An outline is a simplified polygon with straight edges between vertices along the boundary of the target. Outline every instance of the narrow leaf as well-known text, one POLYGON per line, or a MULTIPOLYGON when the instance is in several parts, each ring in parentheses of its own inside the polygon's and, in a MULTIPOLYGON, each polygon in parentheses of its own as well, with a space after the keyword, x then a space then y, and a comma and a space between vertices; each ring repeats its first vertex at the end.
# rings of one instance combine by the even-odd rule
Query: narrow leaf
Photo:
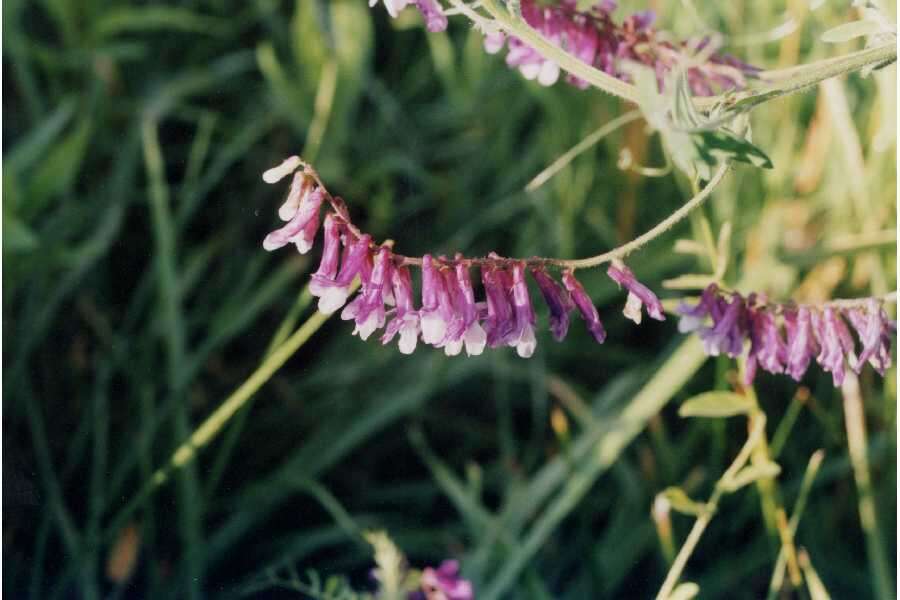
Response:
POLYGON ((748 413, 753 407, 753 401, 746 397, 732 392, 716 391, 698 395, 684 402, 679 409, 679 415, 683 417, 726 417, 748 413))

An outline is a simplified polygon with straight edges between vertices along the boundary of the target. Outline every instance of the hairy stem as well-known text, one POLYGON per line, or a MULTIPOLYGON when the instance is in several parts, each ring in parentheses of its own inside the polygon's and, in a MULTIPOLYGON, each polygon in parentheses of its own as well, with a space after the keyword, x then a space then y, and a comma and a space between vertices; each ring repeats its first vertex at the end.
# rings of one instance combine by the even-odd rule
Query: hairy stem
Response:
MULTIPOLYGON (((710 108, 721 103, 734 108, 749 109, 769 100, 809 88, 826 79, 857 71, 869 66, 885 65, 897 59, 897 48, 895 44, 887 44, 837 57, 814 62, 787 69, 760 72, 757 77, 765 83, 740 92, 708 97, 693 98, 698 108, 710 108)), ((497 0, 482 0, 481 5, 492 17, 493 25, 498 26, 508 34, 518 38, 538 51, 543 57, 556 63, 568 73, 590 83, 594 87, 637 104, 639 96, 635 86, 620 80, 582 61, 547 40, 530 26, 520 17, 502 8, 497 0)), ((476 12, 461 0, 450 0, 452 5, 476 24, 483 27, 488 20, 476 12)))

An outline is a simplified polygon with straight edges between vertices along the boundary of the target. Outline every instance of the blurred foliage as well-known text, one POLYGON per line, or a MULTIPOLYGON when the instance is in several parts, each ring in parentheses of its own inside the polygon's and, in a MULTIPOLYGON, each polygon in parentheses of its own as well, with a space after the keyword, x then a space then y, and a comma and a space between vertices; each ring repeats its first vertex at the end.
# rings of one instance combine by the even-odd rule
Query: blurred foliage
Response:
MULTIPOLYGON (((359 226, 413 254, 430 251, 573 257, 594 254, 646 230, 690 196, 690 184, 677 176, 645 177, 617 166, 625 149, 631 165, 666 165, 660 143, 639 120, 608 136, 535 191, 523 191, 531 178, 591 132, 631 108, 604 94, 530 84, 482 51, 480 35, 456 18, 447 34, 427 34, 413 9, 394 21, 362 0, 122 2, 4 1, 5 132, 3 149, 4 591, 10 598, 220 597, 282 593, 266 583, 285 570, 349 576, 361 589, 371 585, 372 554, 361 532, 384 528, 416 567, 457 556, 482 598, 652 597, 665 576, 672 549, 649 512, 656 494, 675 485, 692 498, 705 498, 746 439, 747 418, 681 419, 677 405, 700 393, 736 389, 736 364, 726 358, 708 359, 668 321, 635 327, 621 317, 622 295, 600 271, 583 274, 610 333, 601 347, 576 325, 563 345, 542 331, 536 356, 526 362, 503 350, 453 360, 426 348, 411 356, 351 336, 348 324, 331 320, 237 413, 218 437, 155 493, 135 496, 199 423, 262 362, 277 331, 289 331, 312 311, 299 296, 315 257, 263 252, 260 240, 275 224, 280 192, 260 182, 262 170, 299 151, 349 203, 359 226), (121 512, 137 496, 136 512, 121 512)), ((664 279, 719 270, 739 289, 810 301, 882 293, 896 288, 896 70, 893 66, 866 79, 855 76, 764 105, 752 114, 753 141, 775 164, 771 171, 738 165, 697 217, 635 255, 629 266, 658 291, 664 279)), ((849 454, 842 397, 827 375, 813 368, 799 387, 786 377, 759 376, 756 392, 779 477, 726 496, 685 569, 703 597, 758 598, 766 592, 781 542, 773 507, 793 507, 811 454, 826 450, 794 537, 807 579, 838 598, 878 595, 875 553, 896 557, 896 371, 881 381, 867 369, 860 382, 876 531, 860 526, 859 464, 849 454)), ((821 34, 856 17, 848 6, 767 1, 706 4, 654 2, 661 24, 683 38, 709 26, 731 37, 730 51, 764 68, 782 68, 856 49, 861 41, 824 45, 821 34)), ((692 519, 672 514, 670 535, 680 547, 692 519)))

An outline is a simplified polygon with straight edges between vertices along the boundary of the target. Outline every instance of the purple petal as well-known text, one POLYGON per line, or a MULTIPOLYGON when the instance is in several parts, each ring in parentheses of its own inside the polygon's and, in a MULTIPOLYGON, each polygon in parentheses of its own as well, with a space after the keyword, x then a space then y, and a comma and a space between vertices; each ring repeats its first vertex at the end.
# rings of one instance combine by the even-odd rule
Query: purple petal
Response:
POLYGON ((550 326, 552 334, 557 341, 562 341, 566 336, 569 325, 569 312, 575 307, 568 292, 558 285, 543 268, 531 268, 532 275, 535 280, 550 311, 550 326))
POLYGON ((575 277, 571 270, 563 270, 562 280, 564 285, 575 305, 579 310, 582 317, 586 323, 588 329, 598 343, 603 343, 606 337, 606 333, 601 322, 596 308, 581 284, 575 277))

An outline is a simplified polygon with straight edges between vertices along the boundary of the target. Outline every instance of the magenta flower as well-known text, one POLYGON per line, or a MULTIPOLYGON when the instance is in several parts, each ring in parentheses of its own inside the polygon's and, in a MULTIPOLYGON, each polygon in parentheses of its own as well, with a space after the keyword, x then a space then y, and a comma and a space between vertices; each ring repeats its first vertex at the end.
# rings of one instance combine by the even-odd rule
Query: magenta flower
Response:
POLYGON ((679 332, 683 333, 687 333, 699 330, 702 328, 706 318, 719 310, 717 305, 720 299, 718 295, 718 287, 714 284, 710 284, 704 291, 698 304, 692 308, 683 303, 679 307, 677 312, 681 315, 678 325, 679 332))
POLYGON ((435 265, 431 255, 425 254, 422 260, 422 307, 419 312, 423 342, 437 346, 442 343, 447 332, 448 322, 452 316, 447 310, 447 302, 448 296, 444 281, 435 265))
POLYGON ((534 328, 536 320, 524 274, 525 264, 520 261, 513 264, 512 269, 512 301, 516 324, 516 328, 508 344, 515 347, 519 356, 523 358, 529 358, 533 353, 536 347, 536 339, 534 333, 534 328))
POLYGON ((608 276, 621 287, 625 287, 629 292, 627 297, 626 304, 623 314, 637 324, 641 323, 642 318, 641 307, 645 307, 649 316, 654 319, 664 322, 663 308, 657 296, 648 288, 636 280, 632 271, 622 263, 611 265, 607 272, 608 276))
POLYGON ((550 311, 550 326, 552 334, 557 341, 562 341, 566 336, 569 325, 569 312, 575 308, 569 293, 557 284, 543 268, 532 268, 531 272, 550 311))
POLYGON ((398 332, 400 334, 399 347, 402 354, 411 354, 415 349, 420 331, 419 313, 414 309, 413 291, 410 273, 407 267, 392 268, 391 279, 393 295, 396 305, 393 318, 388 324, 381 340, 383 344, 389 344, 398 332))
POLYGON ((747 359, 745 377, 745 384, 750 386, 755 376, 757 366, 761 366, 766 371, 773 374, 783 373, 787 359, 787 347, 780 332, 773 314, 762 308, 751 313, 749 317, 749 332, 751 343, 747 359))
POLYGON ((598 343, 603 343, 606 337, 606 333, 601 322, 596 308, 581 284, 575 277, 571 270, 567 269, 563 271, 562 280, 565 287, 571 296, 571 298, 585 322, 588 329, 598 343))
MULTIPOLYGON (((336 275, 329 278, 326 274, 315 273, 309 289, 314 297, 319 297, 319 310, 325 314, 331 314, 343 306, 348 298, 353 280, 367 265, 370 258, 371 236, 366 234, 351 244, 345 246, 346 251, 341 261, 340 271, 336 275)), ((327 245, 323 257, 323 265, 329 249, 327 245)), ((347 233, 348 242, 351 234, 347 233)))
POLYGON ((812 325, 812 319, 809 308, 805 306, 801 306, 796 310, 785 311, 784 318, 787 335, 788 350, 787 371, 794 380, 799 381, 805 372, 812 358, 816 353, 816 343, 814 337, 812 325))
POLYGON ((507 344, 516 327, 515 315, 509 299, 509 286, 505 285, 505 273, 500 268, 490 267, 482 268, 482 280, 485 292, 487 304, 487 317, 484 322, 487 345, 494 348, 507 344))
MULTIPOLYGON (((723 353, 733 358, 741 354, 743 347, 743 341, 744 335, 747 330, 744 312, 744 300, 739 294, 735 294, 731 302, 726 304, 724 311, 714 305, 712 310, 713 324, 712 328, 704 328, 700 333, 706 353, 712 356, 717 356, 723 353)), ((721 303, 726 302, 720 298, 721 303)))
POLYGON ((880 375, 884 376, 885 372, 891 365, 891 335, 896 333, 896 323, 888 318, 884 310, 876 300, 871 299, 865 309, 859 308, 847 310, 845 314, 858 334, 862 349, 854 369, 858 374, 866 362, 870 363, 880 375))
POLYGON ((457 262, 455 272, 458 294, 458 309, 462 313, 463 321, 463 333, 462 337, 465 347, 468 356, 479 355, 483 352, 486 342, 486 333, 478 321, 478 310, 475 302, 474 293, 469 273, 468 267, 461 262, 457 262))
POLYGON ((361 339, 366 340, 374 331, 383 327, 385 322, 384 293, 384 287, 391 283, 392 263, 392 258, 390 250, 386 248, 380 248, 371 272, 362 282, 362 289, 355 299, 346 306, 340 315, 342 320, 355 320, 356 325, 353 334, 357 334, 361 339))
POLYGON ((474 592, 471 582, 460 577, 459 572, 459 563, 455 560, 444 560, 437 569, 427 567, 423 570, 420 582, 422 590, 410 594, 409 600, 474 600, 474 592))
POLYGON ((427 30, 434 33, 443 31, 447 29, 448 23, 447 17, 444 15, 440 6, 436 0, 415 0, 415 4, 425 20, 427 30))
MULTIPOLYGON (((324 200, 324 194, 319 190, 303 189, 302 183, 296 189, 296 200, 290 196, 280 211, 280 216, 286 215, 294 204, 298 205, 293 215, 285 226, 267 235, 263 242, 264 249, 271 251, 282 247, 289 243, 294 243, 301 254, 305 254, 312 248, 320 222, 319 213, 321 205, 324 200)), ((301 173, 296 174, 302 178, 301 173)))

